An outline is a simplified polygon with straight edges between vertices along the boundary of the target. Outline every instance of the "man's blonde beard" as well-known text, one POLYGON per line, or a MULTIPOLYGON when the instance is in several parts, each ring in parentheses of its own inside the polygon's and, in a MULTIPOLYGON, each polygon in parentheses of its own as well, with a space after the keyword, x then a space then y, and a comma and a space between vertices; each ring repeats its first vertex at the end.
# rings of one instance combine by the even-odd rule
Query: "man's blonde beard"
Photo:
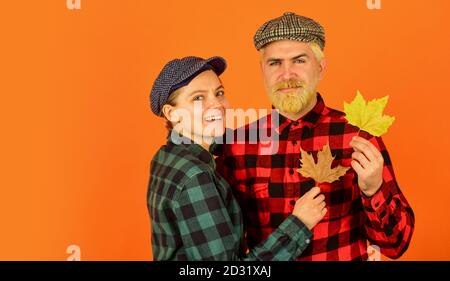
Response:
POLYGON ((282 112, 290 114, 296 114, 308 107, 313 100, 316 94, 315 88, 309 87, 304 83, 297 81, 290 80, 290 81, 283 82, 279 83, 272 88, 269 94, 270 99, 274 107, 282 112), (278 92, 278 90, 285 88, 297 87, 299 86, 303 87, 300 90, 287 93, 278 92))

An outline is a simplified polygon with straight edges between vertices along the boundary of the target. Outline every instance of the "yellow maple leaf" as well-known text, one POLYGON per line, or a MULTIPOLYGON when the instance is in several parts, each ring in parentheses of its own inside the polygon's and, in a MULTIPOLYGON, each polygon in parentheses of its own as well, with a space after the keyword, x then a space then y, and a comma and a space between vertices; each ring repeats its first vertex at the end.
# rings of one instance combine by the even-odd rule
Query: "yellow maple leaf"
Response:
POLYGON ((374 99, 366 103, 364 98, 358 90, 357 94, 354 100, 350 104, 344 103, 344 111, 346 115, 345 117, 349 123, 375 136, 380 136, 385 133, 395 120, 395 117, 383 115, 383 111, 388 101, 389 95, 379 99, 374 99))
POLYGON ((340 165, 334 168, 330 168, 335 157, 332 156, 330 147, 327 143, 317 154, 317 164, 312 155, 307 152, 300 149, 301 153, 301 160, 302 166, 297 170, 302 176, 307 177, 314 179, 318 183, 324 183, 326 182, 331 183, 339 179, 339 177, 343 176, 350 167, 344 167, 340 165))

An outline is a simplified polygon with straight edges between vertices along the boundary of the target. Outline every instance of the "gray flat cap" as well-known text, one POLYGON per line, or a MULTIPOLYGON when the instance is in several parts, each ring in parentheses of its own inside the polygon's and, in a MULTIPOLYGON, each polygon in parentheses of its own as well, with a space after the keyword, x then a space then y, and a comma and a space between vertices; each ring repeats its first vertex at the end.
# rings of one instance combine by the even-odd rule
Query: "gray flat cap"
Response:
POLYGON ((254 36, 254 44, 257 50, 259 50, 269 43, 281 40, 291 40, 305 42, 314 42, 318 44, 323 51, 325 44, 325 35, 324 28, 318 23, 312 19, 302 16, 297 15, 291 12, 287 12, 280 17, 270 20, 262 25, 256 32, 254 36))

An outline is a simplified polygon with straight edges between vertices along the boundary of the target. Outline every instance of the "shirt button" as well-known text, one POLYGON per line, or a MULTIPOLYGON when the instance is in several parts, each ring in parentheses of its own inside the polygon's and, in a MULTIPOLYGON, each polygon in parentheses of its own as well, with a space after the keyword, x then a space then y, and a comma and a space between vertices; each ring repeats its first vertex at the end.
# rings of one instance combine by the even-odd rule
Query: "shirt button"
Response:
POLYGON ((297 143, 296 139, 295 141, 294 139, 292 142, 293 145, 296 145, 297 143))
POLYGON ((308 244, 310 243, 310 239, 306 239, 305 241, 307 245, 308 244))
POLYGON ((289 172, 292 176, 294 174, 294 170, 292 169, 290 169, 289 172))
POLYGON ((290 205, 293 205, 291 206, 295 205, 296 201, 294 200, 290 200, 290 205))

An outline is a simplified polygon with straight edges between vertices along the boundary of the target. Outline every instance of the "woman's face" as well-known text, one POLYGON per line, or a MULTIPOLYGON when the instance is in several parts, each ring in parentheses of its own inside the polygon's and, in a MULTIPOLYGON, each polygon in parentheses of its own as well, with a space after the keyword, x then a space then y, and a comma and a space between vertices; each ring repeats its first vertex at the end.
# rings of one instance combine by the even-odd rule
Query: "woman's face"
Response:
POLYGON ((229 108, 229 104, 224 94, 224 88, 218 76, 211 70, 207 70, 196 76, 188 85, 181 88, 178 95, 175 100, 175 106, 165 105, 164 112, 168 120, 174 123, 174 130, 191 139, 198 143, 210 143, 211 139, 224 134, 225 124, 225 110, 229 108))

